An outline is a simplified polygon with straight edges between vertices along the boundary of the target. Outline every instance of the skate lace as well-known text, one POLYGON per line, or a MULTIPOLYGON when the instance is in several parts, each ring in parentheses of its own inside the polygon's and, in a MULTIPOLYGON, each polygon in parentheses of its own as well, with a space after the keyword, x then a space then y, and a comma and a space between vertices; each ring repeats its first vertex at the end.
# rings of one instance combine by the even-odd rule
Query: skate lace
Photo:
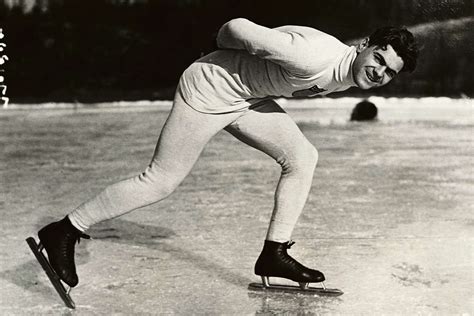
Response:
POLYGON ((295 259, 287 253, 287 250, 291 248, 295 243, 295 242, 291 240, 287 242, 285 246, 284 251, 285 256, 283 257, 283 261, 294 266, 297 270, 302 271, 308 270, 310 269, 300 263, 295 259))
POLYGON ((86 239, 90 239, 92 238, 88 235, 81 232, 79 236, 77 238, 77 242, 79 245, 80 241, 81 238, 86 239))
POLYGON ((77 242, 79 245, 81 238, 85 239, 89 239, 92 238, 88 235, 81 232, 82 233, 76 234, 66 234, 66 237, 65 242, 60 245, 60 253, 62 254, 64 258, 68 258, 70 262, 74 262, 74 244, 77 242))
POLYGON ((288 263, 292 263, 296 262, 297 263, 295 259, 290 256, 287 252, 287 250, 291 248, 295 243, 295 242, 290 240, 290 241, 287 242, 282 249, 283 255, 284 253, 283 260, 284 262, 288 263))

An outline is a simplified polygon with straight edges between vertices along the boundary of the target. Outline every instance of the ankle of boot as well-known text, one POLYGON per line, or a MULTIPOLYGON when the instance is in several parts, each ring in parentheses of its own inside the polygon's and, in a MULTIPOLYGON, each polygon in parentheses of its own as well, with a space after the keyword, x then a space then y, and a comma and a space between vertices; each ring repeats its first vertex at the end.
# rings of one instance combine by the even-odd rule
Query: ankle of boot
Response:
POLYGON ((268 240, 265 240, 264 246, 264 250, 267 249, 281 249, 281 248, 285 249, 289 249, 295 242, 290 240, 285 242, 280 242, 268 240))
POLYGON ((61 221, 65 226, 65 227, 68 231, 72 232, 76 235, 78 235, 78 236, 83 234, 83 232, 79 229, 73 225, 73 224, 70 220, 68 216, 65 216, 61 221))

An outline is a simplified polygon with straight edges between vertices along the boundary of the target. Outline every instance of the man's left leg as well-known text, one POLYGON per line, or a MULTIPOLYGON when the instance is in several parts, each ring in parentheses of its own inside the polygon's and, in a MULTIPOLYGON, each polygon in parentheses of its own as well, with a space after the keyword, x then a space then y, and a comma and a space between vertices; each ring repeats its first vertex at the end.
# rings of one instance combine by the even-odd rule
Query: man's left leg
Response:
POLYGON ((290 241, 292 232, 305 204, 311 187, 314 170, 318 159, 318 153, 314 146, 309 142, 286 112, 273 100, 265 100, 256 105, 225 129, 243 142, 269 155, 281 166, 282 170, 275 196, 275 203, 264 247, 255 267, 255 273, 264 277, 273 276, 287 278, 297 282, 320 282, 324 280, 323 274, 318 271, 306 268, 297 262, 287 254, 287 249, 292 245, 290 241))

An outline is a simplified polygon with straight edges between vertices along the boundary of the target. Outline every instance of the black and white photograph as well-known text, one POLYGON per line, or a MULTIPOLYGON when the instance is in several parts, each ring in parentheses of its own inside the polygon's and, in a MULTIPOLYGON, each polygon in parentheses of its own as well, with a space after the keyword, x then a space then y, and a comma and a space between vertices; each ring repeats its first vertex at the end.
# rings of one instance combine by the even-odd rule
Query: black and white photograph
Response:
POLYGON ((297 1, 195 0, 0 0, 0 290, 0 315, 474 315, 474 0, 303 0, 297 1))

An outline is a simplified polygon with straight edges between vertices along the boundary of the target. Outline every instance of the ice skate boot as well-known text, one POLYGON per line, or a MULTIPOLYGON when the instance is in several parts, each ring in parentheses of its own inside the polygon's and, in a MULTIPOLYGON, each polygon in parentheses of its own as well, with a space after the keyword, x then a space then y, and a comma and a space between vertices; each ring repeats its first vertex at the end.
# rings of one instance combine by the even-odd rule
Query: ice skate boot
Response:
POLYGON ((63 220, 49 224, 40 230, 38 234, 40 241, 40 246, 43 246, 47 253, 50 265, 60 278, 64 282, 71 287, 78 285, 78 277, 76 273, 74 258, 74 251, 75 243, 80 241, 80 238, 90 239, 90 236, 83 233, 74 227, 69 220, 67 216, 63 220))
POLYGON ((266 290, 284 292, 297 292, 307 294, 334 295, 342 295, 342 291, 335 289, 327 289, 323 282, 325 279, 324 275, 319 271, 308 268, 301 264, 289 255, 287 251, 295 242, 280 243, 266 240, 262 251, 255 265, 255 274, 261 276, 262 280, 262 284, 254 283, 249 284, 249 288, 259 290, 266 290), (288 279, 298 283, 299 286, 282 285, 274 284, 270 284, 269 277, 278 277, 288 279), (319 288, 309 287, 309 283, 321 283, 323 287, 319 288))
POLYGON ((80 238, 90 239, 90 237, 75 228, 71 223, 67 217, 60 221, 51 223, 40 230, 38 234, 40 242, 37 244, 34 238, 30 237, 26 239, 27 243, 58 293, 68 307, 72 308, 76 307, 69 295, 70 289, 78 284, 78 277, 76 273, 74 258, 74 251, 75 243, 80 241, 80 238), (61 280, 69 286, 67 290, 61 282, 61 280), (42 251, 45 248, 47 255, 47 260, 42 251))

